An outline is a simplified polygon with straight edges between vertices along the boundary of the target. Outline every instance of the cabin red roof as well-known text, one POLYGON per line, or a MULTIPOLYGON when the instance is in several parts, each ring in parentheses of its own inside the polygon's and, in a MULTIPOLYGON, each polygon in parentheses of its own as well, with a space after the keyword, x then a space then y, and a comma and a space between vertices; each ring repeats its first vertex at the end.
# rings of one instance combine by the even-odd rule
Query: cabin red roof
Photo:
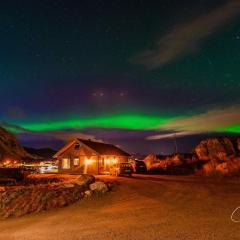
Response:
POLYGON ((121 149, 114 145, 105 143, 92 141, 91 140, 77 139, 81 142, 101 155, 108 155, 125 156, 130 156, 129 154, 121 149))

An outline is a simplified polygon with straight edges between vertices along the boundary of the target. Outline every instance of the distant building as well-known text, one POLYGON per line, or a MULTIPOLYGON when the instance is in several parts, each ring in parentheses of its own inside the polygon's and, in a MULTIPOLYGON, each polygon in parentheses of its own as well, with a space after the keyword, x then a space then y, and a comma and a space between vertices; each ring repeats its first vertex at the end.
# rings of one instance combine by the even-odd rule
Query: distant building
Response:
POLYGON ((115 164, 123 162, 127 162, 130 156, 128 153, 119 148, 114 145, 90 140, 76 139, 70 142, 61 148, 53 157, 58 159, 59 172, 74 173, 82 173, 103 174, 109 172, 109 168, 115 164))

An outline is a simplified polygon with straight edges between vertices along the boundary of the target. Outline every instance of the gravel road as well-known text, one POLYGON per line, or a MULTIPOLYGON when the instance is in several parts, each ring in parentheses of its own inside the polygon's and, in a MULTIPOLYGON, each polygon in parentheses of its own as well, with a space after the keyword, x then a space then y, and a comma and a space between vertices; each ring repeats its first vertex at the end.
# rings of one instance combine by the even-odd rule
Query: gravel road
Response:
POLYGON ((24 217, 0 221, 0 240, 92 240, 108 240, 112 239, 131 240, 137 239, 140 240, 159 240, 163 239, 174 240, 196 240, 200 239, 205 240, 211 239, 222 240, 240 240, 240 223, 233 223, 230 218, 231 214, 240 204, 240 180, 232 180, 212 179, 183 176, 179 177, 175 176, 156 176, 136 175, 132 178, 118 177, 99 177, 101 178, 118 181, 119 185, 110 193, 102 197, 82 201, 72 206, 44 213, 30 215, 24 217))

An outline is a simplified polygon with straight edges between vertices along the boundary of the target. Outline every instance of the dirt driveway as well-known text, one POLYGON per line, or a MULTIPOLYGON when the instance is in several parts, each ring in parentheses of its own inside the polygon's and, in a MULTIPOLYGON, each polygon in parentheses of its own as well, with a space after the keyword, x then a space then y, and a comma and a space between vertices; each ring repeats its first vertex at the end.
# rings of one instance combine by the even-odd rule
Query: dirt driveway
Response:
POLYGON ((210 239, 223 240, 240 239, 240 223, 235 223, 231 222, 230 217, 234 209, 240 206, 240 181, 212 180, 193 177, 155 176, 149 176, 137 175, 132 178, 116 177, 105 177, 113 180, 116 179, 119 183, 115 191, 110 193, 103 197, 98 199, 85 200, 69 207, 53 211, 46 213, 36 214, 16 219, 11 219, 0 222, 0 240, 75 240, 79 239, 90 240, 103 240, 118 239, 125 240, 129 239, 150 240, 157 240, 166 239, 170 240, 181 239, 187 240, 192 239, 201 239, 206 240, 210 239))

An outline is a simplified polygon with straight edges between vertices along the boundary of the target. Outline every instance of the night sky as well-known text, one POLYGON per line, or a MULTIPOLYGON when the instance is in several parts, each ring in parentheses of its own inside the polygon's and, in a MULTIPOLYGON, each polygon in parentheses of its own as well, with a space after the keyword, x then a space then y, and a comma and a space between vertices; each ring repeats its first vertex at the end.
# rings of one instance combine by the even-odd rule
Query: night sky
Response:
POLYGON ((180 0, 161 0, 157 1, 143 0, 85 1, 57 0, 53 1, 45 0, 28 1, 24 0, 2 1, 0 9, 0 113, 1 125, 16 133, 22 145, 36 147, 52 147, 56 149, 72 137, 96 138, 119 145, 131 153, 170 153, 174 151, 173 137, 177 136, 180 151, 190 151, 199 140, 207 136, 240 134, 240 0, 180 0))

